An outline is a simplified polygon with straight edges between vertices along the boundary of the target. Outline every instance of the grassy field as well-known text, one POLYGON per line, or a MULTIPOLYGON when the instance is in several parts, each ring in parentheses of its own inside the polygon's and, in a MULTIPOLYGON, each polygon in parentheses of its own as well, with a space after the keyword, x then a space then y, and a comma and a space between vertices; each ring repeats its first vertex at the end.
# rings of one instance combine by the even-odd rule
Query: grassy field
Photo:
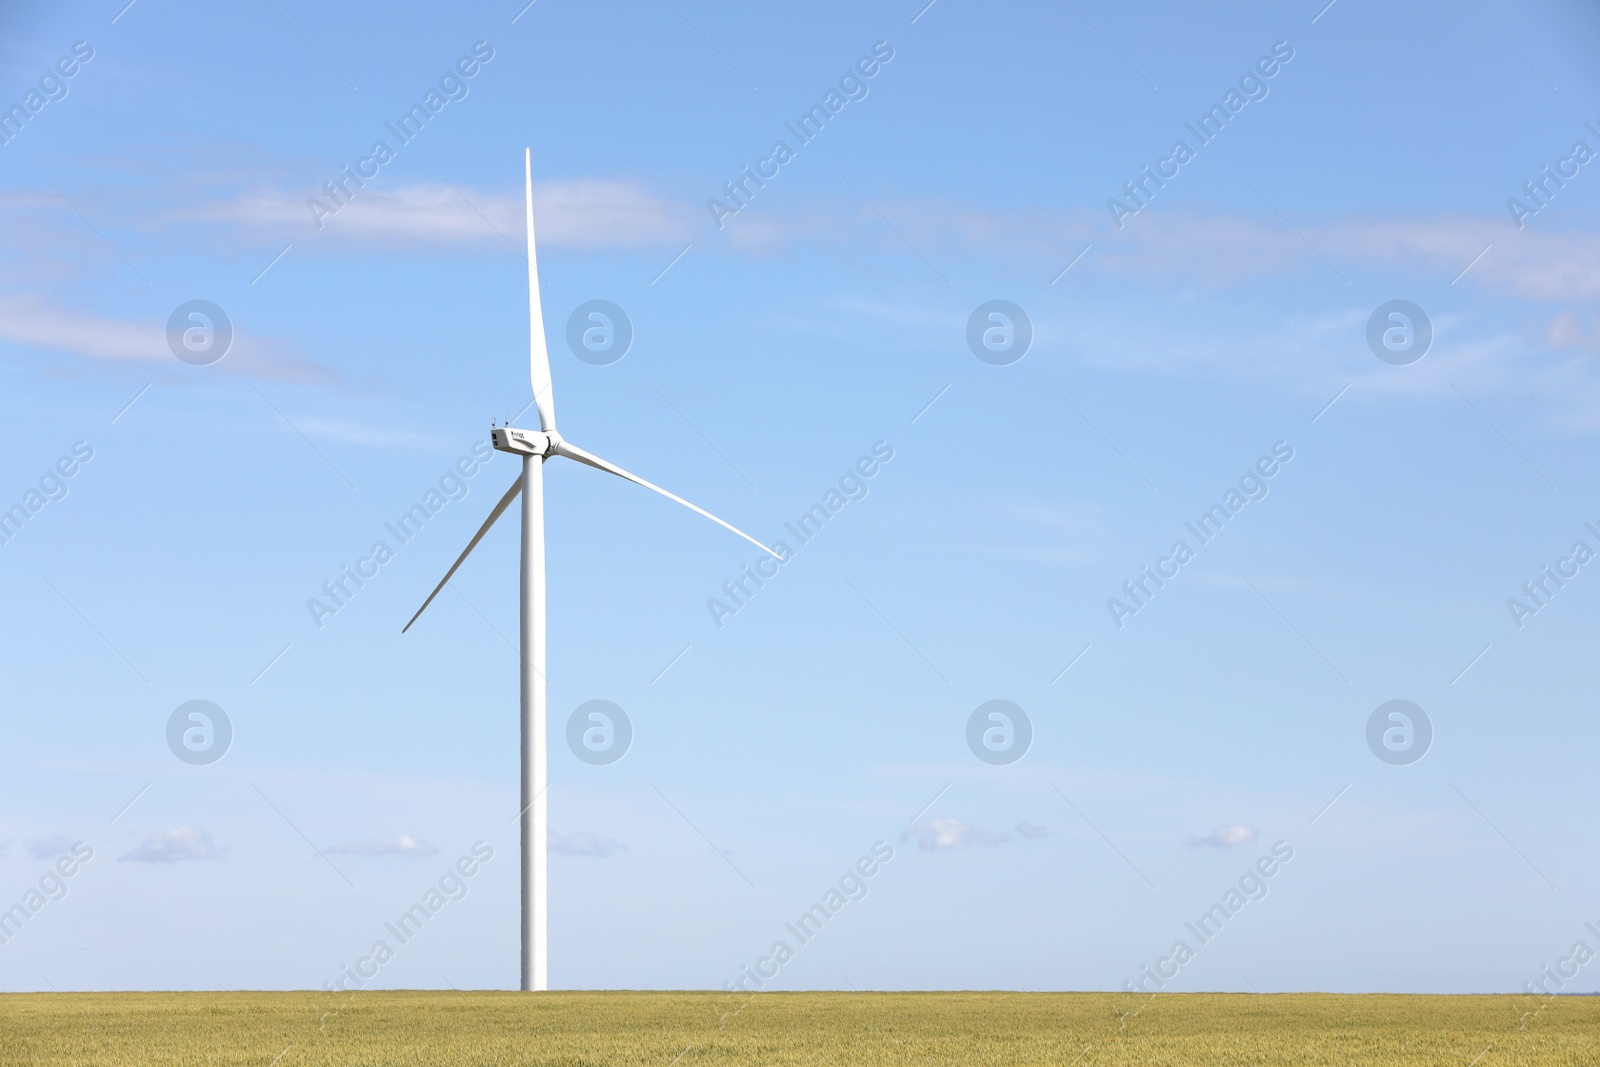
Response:
POLYGON ((1173 1065, 1436 1065, 1492 1067, 1527 1064, 1591 1067, 1600 1063, 1600 999, 1497 996, 1170 995, 987 993, 772 993, 741 999, 718 993, 548 993, 364 992, 352 995, 293 993, 11 994, 0 996, 0 1064, 143 1065, 438 1065, 787 1065, 1173 1065))

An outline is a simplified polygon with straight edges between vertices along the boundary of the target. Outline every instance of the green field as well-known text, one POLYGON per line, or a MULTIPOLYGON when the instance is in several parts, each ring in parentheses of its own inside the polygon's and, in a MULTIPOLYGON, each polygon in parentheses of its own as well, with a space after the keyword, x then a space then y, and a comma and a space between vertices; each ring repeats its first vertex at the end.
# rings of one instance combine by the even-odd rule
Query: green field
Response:
POLYGON ((1174 1065, 1382 1064, 1499 1067, 1513 1063, 1589 1067, 1600 1063, 1600 999, 1499 996, 1172 995, 996 993, 771 993, 740 999, 721 993, 551 993, 363 992, 351 995, 292 993, 7 994, 0 997, 0 1064, 107 1065, 483 1065, 880 1065, 1162 1064, 1174 1065))

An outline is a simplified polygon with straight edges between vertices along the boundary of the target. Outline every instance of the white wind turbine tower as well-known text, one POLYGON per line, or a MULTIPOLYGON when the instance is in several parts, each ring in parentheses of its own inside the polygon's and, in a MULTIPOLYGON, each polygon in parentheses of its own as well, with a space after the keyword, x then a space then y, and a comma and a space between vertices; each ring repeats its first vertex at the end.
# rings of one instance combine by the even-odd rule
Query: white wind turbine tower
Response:
POLYGON ((408 631, 520 492, 522 502, 520 610, 521 832, 521 990, 547 990, 547 759, 546 626, 543 461, 553 456, 568 458, 643 486, 695 511, 780 559, 767 546, 699 507, 564 440, 556 430, 549 359, 543 325, 536 261, 530 149, 525 156, 525 192, 531 337, 530 374, 540 427, 538 432, 505 427, 492 430, 493 448, 522 457, 522 474, 497 503, 473 538, 402 631, 408 631))

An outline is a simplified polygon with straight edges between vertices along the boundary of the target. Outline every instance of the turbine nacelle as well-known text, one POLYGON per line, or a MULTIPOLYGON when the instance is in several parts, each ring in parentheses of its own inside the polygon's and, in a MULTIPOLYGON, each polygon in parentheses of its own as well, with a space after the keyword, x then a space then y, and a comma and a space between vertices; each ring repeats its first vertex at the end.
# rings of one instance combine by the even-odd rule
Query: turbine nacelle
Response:
POLYGON ((492 429, 491 442, 496 450, 512 454, 541 457, 546 457, 556 454, 562 442, 560 435, 553 431, 530 431, 506 427, 492 429))

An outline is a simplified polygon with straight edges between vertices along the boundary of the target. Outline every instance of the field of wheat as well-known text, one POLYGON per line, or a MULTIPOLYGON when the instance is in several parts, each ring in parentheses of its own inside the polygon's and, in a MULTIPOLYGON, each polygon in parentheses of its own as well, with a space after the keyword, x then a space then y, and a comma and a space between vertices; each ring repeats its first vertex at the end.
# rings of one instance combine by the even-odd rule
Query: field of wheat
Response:
POLYGON ((0 996, 0 1063, 110 1067, 114 1065, 233 1065, 259 1067, 318 1065, 424 1065, 444 1067, 531 1065, 851 1065, 1060 1065, 1151 1064, 1191 1067, 1254 1065, 1388 1065, 1592 1067, 1600 1062, 1600 998, 1503 996, 1167 995, 1000 993, 768 993, 746 998, 717 993, 563 992, 539 994, 452 992, 11 994, 0 996))

